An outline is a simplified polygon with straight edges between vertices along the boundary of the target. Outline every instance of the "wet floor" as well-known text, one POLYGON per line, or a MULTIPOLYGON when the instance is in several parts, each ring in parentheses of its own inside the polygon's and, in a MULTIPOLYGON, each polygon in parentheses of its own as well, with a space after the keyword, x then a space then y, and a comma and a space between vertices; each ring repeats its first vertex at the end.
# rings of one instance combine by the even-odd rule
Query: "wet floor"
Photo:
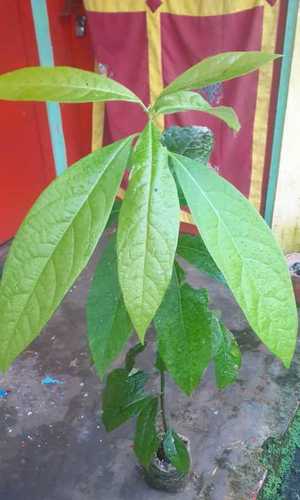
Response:
MULTIPOLYGON (((300 362, 297 356, 289 373, 265 349, 251 332, 227 289, 215 284, 188 269, 189 279, 194 286, 209 286, 213 307, 220 310, 227 326, 236 332, 243 349, 243 362, 238 382, 224 391, 218 391, 215 387, 212 371, 208 370, 202 383, 191 398, 182 395, 172 381, 168 380, 168 399, 169 415, 176 430, 190 439, 193 459, 193 473, 186 491, 176 495, 164 494, 150 489, 143 481, 132 451, 133 425, 128 424, 110 434, 105 432, 100 419, 102 386, 90 364, 86 342, 84 305, 88 288, 97 257, 101 251, 100 246, 88 267, 65 298, 62 305, 39 337, 0 381, 0 390, 7 392, 0 399, 0 500, 7 500, 218 500, 248 500, 253 497, 264 472, 260 459, 262 443, 270 436, 278 435, 285 430, 296 406, 300 385, 300 362)), ((153 355, 153 334, 148 349, 140 358, 141 366, 150 369, 153 355)), ((153 391, 158 390, 157 374, 150 379, 153 391)), ((4 257, 5 252, 2 247, 0 253, 4 257)), ((291 489, 294 483, 291 475, 291 489)))

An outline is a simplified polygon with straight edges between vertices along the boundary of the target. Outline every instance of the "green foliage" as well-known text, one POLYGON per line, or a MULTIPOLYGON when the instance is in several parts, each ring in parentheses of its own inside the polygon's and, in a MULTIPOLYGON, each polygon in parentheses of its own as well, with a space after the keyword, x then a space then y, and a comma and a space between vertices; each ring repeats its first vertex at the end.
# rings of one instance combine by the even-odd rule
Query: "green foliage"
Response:
POLYGON ((133 331, 132 325, 127 311, 125 307, 118 279, 116 245, 115 236, 113 236, 104 251, 98 263, 89 292, 86 311, 87 313, 87 329, 89 345, 96 368, 100 376, 103 376, 111 364, 120 353, 133 331))
POLYGON ((118 221, 118 218, 122 203, 120 199, 116 199, 114 202, 109 218, 105 229, 107 229, 114 225, 116 225, 118 221))
POLYGON ((159 131, 150 121, 140 136, 133 159, 133 168, 130 181, 119 216, 118 233, 118 265, 120 282, 126 306, 139 337, 143 341, 146 330, 153 318, 161 302, 170 281, 178 236, 179 226, 179 204, 176 192, 175 182, 168 168, 167 150, 161 145, 159 131))
POLYGON ((100 237, 108 219, 129 155, 131 138, 127 138, 94 152, 81 160, 52 183, 42 194, 30 211, 13 241, 5 267, 1 283, 0 302, 0 336, 1 340, 0 363, 1 370, 6 370, 15 358, 38 334, 57 308, 65 294, 86 265, 100 237))
POLYGON ((164 453, 169 461, 175 466, 177 470, 184 473, 188 473, 190 468, 190 460, 188 451, 185 444, 175 431, 170 429, 165 435, 163 442, 164 453))
POLYGON ((195 92, 183 91, 179 91, 173 94, 167 94, 161 97, 154 108, 154 111, 159 114, 170 114, 190 110, 200 111, 214 116, 225 122, 229 127, 236 131, 239 131, 240 125, 238 118, 235 112, 232 108, 224 106, 213 107, 199 94, 195 92))
POLYGON ((249 73, 257 69, 261 66, 279 57, 278 55, 255 51, 241 52, 224 52, 204 59, 187 70, 178 77, 165 88, 155 104, 156 107, 159 107, 161 97, 181 90, 188 90, 199 89, 215 83, 226 81, 249 73))
POLYGON ((0 76, 0 99, 26 101, 53 101, 67 103, 118 101, 130 101, 143 105, 140 100, 135 94, 125 87, 117 82, 107 77, 91 72, 75 68, 65 67, 29 67, 16 70, 0 76))
MULTIPOLYGON (((207 163, 211 154, 214 140, 212 131, 206 127, 194 126, 183 127, 173 126, 164 131, 161 137, 161 142, 170 152, 174 152, 195 159, 202 163, 207 163)), ((173 159, 169 158, 169 167, 175 179, 180 205, 187 205, 187 203, 179 183, 175 175, 172 160, 173 159)))
POLYGON ((197 235, 182 234, 179 237, 177 249, 177 254, 184 258, 188 262, 196 267, 200 271, 205 273, 209 276, 213 278, 223 284, 226 284, 226 280, 212 258, 205 245, 201 236, 197 235))
POLYGON ((174 262, 174 266, 176 273, 177 279, 180 286, 185 282, 186 278, 186 273, 183 268, 179 265, 177 261, 174 262))
POLYGON ((97 371, 102 377, 120 353, 134 328, 142 341, 127 352, 125 367, 113 370, 107 377, 103 397, 103 423, 109 432, 133 417, 137 417, 134 450, 141 464, 146 468, 161 445, 167 458, 181 473, 187 474, 190 468, 189 454, 183 440, 168 426, 164 405, 165 371, 169 374, 186 394, 190 394, 198 385, 207 366, 213 361, 217 386, 222 389, 236 379, 241 362, 241 355, 234 337, 209 309, 207 291, 192 289, 185 281, 185 271, 174 261, 175 252, 197 268, 222 283, 227 282, 253 329, 270 350, 288 367, 295 347, 297 317, 291 284, 285 261, 270 231, 255 210, 241 194, 208 166, 213 144, 213 133, 205 127, 172 127, 161 133, 154 124, 156 115, 193 109, 213 115, 237 131, 240 125, 234 110, 225 106, 213 107, 199 94, 190 91, 246 74, 275 59, 276 55, 257 52, 230 52, 216 55, 203 60, 188 70, 167 87, 149 109, 129 89, 106 77, 74 68, 25 68, 0 76, 0 99, 71 102, 129 101, 142 106, 149 119, 134 148, 130 137, 98 150, 79 161, 46 189, 30 211, 13 242, 0 285, 0 369, 6 370, 15 358, 39 333, 87 263, 104 229, 117 223, 117 237, 113 236, 98 263, 88 296, 87 309, 88 339, 97 371), (144 336, 152 320, 156 328, 158 348, 155 364, 161 375, 160 394, 146 395, 145 388, 149 375, 135 368, 136 356, 145 349, 144 336), (179 201, 189 206, 201 236, 178 236, 180 209, 179 201), (131 170, 124 203, 115 200, 124 171, 130 161, 131 170), (157 434, 157 415, 162 417, 162 434, 157 434))
POLYGON ((134 451, 139 461, 143 466, 148 467, 154 454, 158 449, 160 443, 156 429, 156 419, 158 408, 158 398, 156 397, 148 400, 138 417, 137 422, 134 443, 134 451))
POLYGON ((291 473, 295 473, 297 478, 300 471, 294 471, 293 462, 295 458, 296 451, 300 449, 300 413, 299 407, 285 434, 278 439, 269 438, 263 446, 262 464, 266 467, 268 473, 264 484, 258 496, 258 500, 281 500, 284 498, 289 498, 288 485, 288 480, 291 473))
POLYGON ((215 318, 213 332, 215 347, 214 361, 216 382, 219 389, 223 389, 234 382, 236 380, 241 364, 241 353, 238 345, 232 333, 221 323, 215 318))
POLYGON ((210 129, 206 127, 196 126, 178 127, 180 126, 172 126, 164 131, 161 138, 162 144, 171 152, 183 155, 196 160, 202 163, 207 163, 211 154, 213 146, 213 135, 210 129))
POLYGON ((194 290, 187 284, 180 285, 176 271, 174 270, 171 283, 159 310, 154 320, 154 324, 157 332, 159 352, 172 378, 186 394, 190 395, 197 386, 212 357, 212 315, 208 308, 208 296, 206 290, 194 290))
POLYGON ((118 427, 129 419, 130 417, 138 415, 145 405, 149 400, 144 391, 144 386, 149 376, 140 370, 132 374, 128 373, 128 370, 123 368, 112 371, 108 376, 106 385, 102 397, 102 407, 103 413, 101 417, 107 431, 111 431, 118 427))
POLYGON ((154 365, 156 369, 162 373, 166 371, 166 367, 158 351, 157 350, 155 361, 155 365, 154 365))
POLYGON ((254 208, 231 184, 216 174, 214 170, 204 165, 199 168, 198 162, 179 155, 172 154, 175 170, 197 226, 207 248, 223 275, 254 331, 271 351, 283 361, 284 365, 288 367, 294 352, 297 332, 297 313, 291 281, 285 260, 269 228, 254 208))

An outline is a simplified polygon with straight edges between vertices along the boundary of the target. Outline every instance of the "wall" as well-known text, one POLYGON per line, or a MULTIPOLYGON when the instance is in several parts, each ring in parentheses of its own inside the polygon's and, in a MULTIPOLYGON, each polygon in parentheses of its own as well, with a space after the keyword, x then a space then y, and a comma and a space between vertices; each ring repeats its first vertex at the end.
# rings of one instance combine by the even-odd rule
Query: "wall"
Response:
POLYGON ((290 83, 287 109, 280 163, 280 167, 273 220, 273 229, 277 237, 280 244, 285 252, 300 251, 300 39, 300 12, 298 18, 297 28, 290 83))

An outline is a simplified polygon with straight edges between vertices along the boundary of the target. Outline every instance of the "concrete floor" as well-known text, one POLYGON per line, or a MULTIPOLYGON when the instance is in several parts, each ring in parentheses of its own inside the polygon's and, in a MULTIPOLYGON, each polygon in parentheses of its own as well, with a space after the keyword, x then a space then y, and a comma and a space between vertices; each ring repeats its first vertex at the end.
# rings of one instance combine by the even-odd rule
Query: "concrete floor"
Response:
MULTIPOLYGON (((300 383, 300 360, 296 355, 291 371, 287 372, 265 349, 250 332, 247 324, 227 289, 213 283, 188 269, 189 280, 196 286, 209 286, 213 307, 222 311, 224 321, 238 336, 243 352, 243 362, 238 383, 223 391, 216 390, 211 370, 207 372, 204 381, 191 398, 182 395, 172 382, 168 380, 168 401, 170 416, 175 429, 190 439, 193 459, 193 474, 187 489, 176 496, 152 490, 144 483, 132 451, 133 424, 128 424, 110 434, 106 433, 100 420, 100 399, 102 386, 90 365, 87 348, 84 305, 88 288, 97 257, 102 250, 99 246, 90 264, 64 299, 63 303, 42 334, 16 362, 5 377, 0 378, 0 387, 11 391, 6 399, 0 399, 0 500, 201 500, 248 500, 255 497, 255 491, 264 473, 259 461, 261 446, 267 437, 277 435, 285 429, 296 407, 300 383), (56 385, 42 385, 42 380, 47 374, 64 383, 56 385)), ((150 367, 153 351, 151 347, 140 358, 142 367, 150 367)), ((150 383, 156 388, 158 381, 155 374, 150 383)), ((0 257, 4 258, 5 248, 0 247, 0 257)))

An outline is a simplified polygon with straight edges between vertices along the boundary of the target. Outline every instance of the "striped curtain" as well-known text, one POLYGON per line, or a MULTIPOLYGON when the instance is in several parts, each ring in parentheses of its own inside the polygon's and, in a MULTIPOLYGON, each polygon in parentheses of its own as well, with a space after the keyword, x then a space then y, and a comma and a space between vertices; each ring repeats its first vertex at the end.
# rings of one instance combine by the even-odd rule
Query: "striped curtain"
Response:
MULTIPOLYGON (((226 0, 220 1, 200 0, 85 0, 95 59, 96 70, 113 78, 129 87, 147 104, 153 101, 163 88, 179 74, 200 60, 219 52, 257 50, 272 52, 281 50, 286 4, 285 0, 226 0)), ((211 128, 215 136, 215 145, 211 161, 223 176, 229 180, 260 209, 263 204, 270 157, 270 149, 278 83, 279 62, 264 67, 258 72, 227 82, 201 89, 201 93, 214 105, 229 105, 235 108, 242 125, 241 132, 235 134, 215 118, 198 112, 188 112, 167 116, 162 126, 181 125, 203 125, 211 128)), ((93 136, 93 147, 109 143, 131 133, 141 130, 145 123, 145 115, 140 108, 131 103, 110 103, 105 106, 96 105, 94 109, 93 136)))

